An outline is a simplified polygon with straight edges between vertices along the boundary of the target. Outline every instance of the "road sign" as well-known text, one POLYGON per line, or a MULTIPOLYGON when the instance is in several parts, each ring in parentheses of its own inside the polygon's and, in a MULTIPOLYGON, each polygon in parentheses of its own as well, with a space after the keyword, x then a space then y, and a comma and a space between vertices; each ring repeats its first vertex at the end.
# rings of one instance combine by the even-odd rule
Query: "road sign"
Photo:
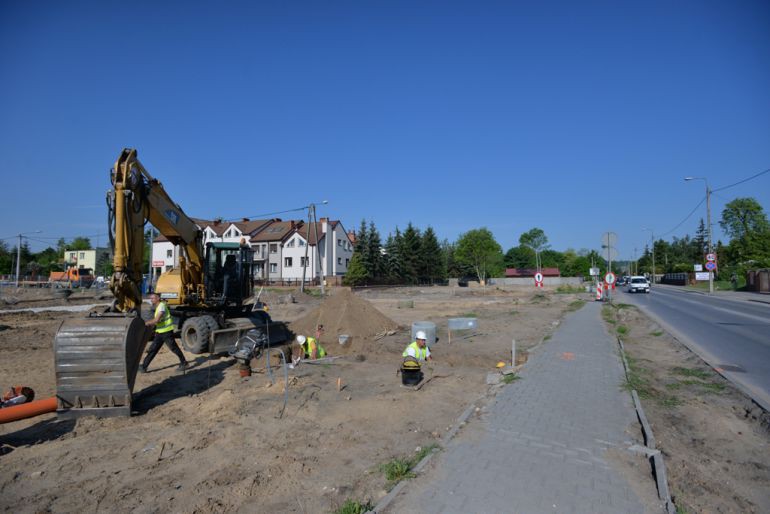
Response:
POLYGON ((616 278, 614 274, 610 272, 605 275, 604 279, 607 284, 611 285, 615 283, 616 278))
POLYGON ((717 259, 717 257, 715 253, 708 253, 706 257, 707 261, 712 262, 716 261, 717 259))
POLYGON ((710 271, 712 271, 716 269, 716 263, 712 261, 710 261, 706 263, 705 268, 710 271))
POLYGON ((704 267, 700 264, 694 264, 694 271, 697 272, 702 272, 703 268, 704 267))
POLYGON ((542 273, 538 272, 534 275, 534 277, 536 282, 541 282, 543 281, 543 277, 542 273))
POLYGON ((590 271, 590 276, 599 276, 600 274, 600 269, 596 267, 591 267, 589 271, 590 271))

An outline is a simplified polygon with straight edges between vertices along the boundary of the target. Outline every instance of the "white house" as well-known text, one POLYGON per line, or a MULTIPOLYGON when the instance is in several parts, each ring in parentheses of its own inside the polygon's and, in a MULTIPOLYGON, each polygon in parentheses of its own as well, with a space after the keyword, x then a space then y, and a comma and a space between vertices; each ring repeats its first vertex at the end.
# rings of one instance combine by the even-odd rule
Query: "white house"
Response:
POLYGON ((287 238, 283 248, 283 275, 285 279, 302 279, 303 266, 308 266, 304 276, 309 280, 323 276, 344 275, 347 271, 353 251, 353 244, 340 221, 331 221, 326 218, 320 218, 318 223, 306 224, 294 230, 292 234, 287 238))
MULTIPOLYGON (((308 242, 308 225, 301 221, 283 221, 277 218, 268 220, 244 220, 240 222, 220 222, 194 219, 202 230, 204 247, 207 242, 240 242, 242 238, 254 249, 254 275, 257 279, 298 281, 302 279, 303 269, 306 265, 305 278, 309 281, 322 276, 343 275, 347 272, 353 251, 353 242, 339 221, 331 221, 327 218, 322 218, 316 223, 310 224, 309 244, 306 263, 306 246, 308 242), (320 244, 316 245, 316 231, 320 244)), ((174 245, 162 235, 153 240, 152 265, 156 275, 171 269, 179 263, 180 248, 174 245)))

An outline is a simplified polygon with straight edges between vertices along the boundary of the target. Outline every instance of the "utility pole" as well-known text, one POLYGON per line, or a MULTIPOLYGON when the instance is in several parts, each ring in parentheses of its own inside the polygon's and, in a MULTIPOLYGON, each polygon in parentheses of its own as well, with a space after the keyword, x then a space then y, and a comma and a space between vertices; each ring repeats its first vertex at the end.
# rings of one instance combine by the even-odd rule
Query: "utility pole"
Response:
MULTIPOLYGON (((697 180, 701 180, 705 181, 706 193, 707 221, 708 233, 708 253, 713 254, 712 237, 711 211, 710 209, 710 199, 711 191, 706 177, 694 177, 690 176, 683 179, 686 181, 697 180)), ((708 270, 709 274, 709 293, 713 295, 714 289, 714 275, 712 270, 708 270)))
POLYGON ((307 207, 308 209, 308 221, 306 235, 305 254, 304 261, 304 265, 302 271, 302 280, 300 290, 300 292, 304 292, 305 283, 306 275, 306 271, 309 264, 308 261, 308 250, 310 242, 310 232, 311 214, 311 210, 312 204, 307 207))
MULTIPOLYGON (((16 263, 16 268, 15 287, 18 288, 20 269, 21 246, 22 242, 22 236, 26 234, 20 233, 18 235, 19 242, 18 240, 16 263)), ((42 233, 41 229, 33 232, 27 233, 27 234, 34 233, 42 233)))
POLYGON ((655 283, 655 251, 654 244, 655 242, 653 229, 649 228, 643 228, 642 230, 651 232, 651 241, 652 247, 651 245, 652 259, 652 266, 651 285, 655 283))

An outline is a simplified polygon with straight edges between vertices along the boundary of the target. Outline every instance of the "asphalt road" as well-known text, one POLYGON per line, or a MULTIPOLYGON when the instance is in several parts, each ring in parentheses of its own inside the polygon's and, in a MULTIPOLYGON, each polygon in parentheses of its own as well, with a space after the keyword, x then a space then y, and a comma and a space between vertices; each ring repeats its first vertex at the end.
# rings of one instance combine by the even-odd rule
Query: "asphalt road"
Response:
POLYGON ((770 411, 770 304, 746 300, 752 295, 734 296, 707 295, 695 292, 688 292, 675 286, 654 285, 650 294, 616 292, 615 301, 635 304, 661 324, 664 328, 681 341, 729 380, 740 388, 766 409, 770 411))

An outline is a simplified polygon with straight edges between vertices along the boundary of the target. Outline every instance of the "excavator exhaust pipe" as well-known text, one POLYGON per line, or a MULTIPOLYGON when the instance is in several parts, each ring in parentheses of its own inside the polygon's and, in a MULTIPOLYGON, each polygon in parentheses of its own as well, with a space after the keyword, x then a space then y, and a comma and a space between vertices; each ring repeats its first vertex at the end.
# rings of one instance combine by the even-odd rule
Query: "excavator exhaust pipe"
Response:
POLYGON ((114 313, 90 313, 87 318, 64 320, 57 333, 54 341, 56 384, 57 413, 60 418, 69 419, 89 415, 101 417, 130 416, 133 389, 140 359, 148 340, 149 331, 145 330, 144 321, 134 314, 114 313))

